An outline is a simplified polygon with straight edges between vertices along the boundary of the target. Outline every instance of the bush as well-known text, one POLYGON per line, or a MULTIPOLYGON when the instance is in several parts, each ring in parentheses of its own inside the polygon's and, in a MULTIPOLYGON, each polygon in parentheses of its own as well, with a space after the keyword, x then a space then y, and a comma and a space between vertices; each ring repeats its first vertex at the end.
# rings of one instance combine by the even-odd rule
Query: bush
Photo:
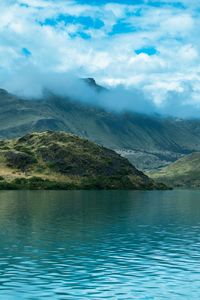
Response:
POLYGON ((27 171, 28 168, 33 164, 37 162, 34 156, 32 156, 28 154, 22 152, 8 151, 5 155, 9 167, 17 168, 23 172, 27 171))

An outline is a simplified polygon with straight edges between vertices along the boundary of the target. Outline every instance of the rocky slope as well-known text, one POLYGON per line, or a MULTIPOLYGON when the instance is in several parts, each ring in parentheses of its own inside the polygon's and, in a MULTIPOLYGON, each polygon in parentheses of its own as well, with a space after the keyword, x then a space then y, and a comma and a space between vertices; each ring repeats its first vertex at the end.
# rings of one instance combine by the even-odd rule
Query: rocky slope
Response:
POLYGON ((0 142, 0 188, 27 189, 27 188, 36 189, 146 189, 165 188, 163 184, 158 185, 141 172, 139 171, 124 158, 113 151, 73 135, 62 132, 56 132, 48 131, 46 132, 29 134, 21 138, 12 140, 5 140, 0 142))

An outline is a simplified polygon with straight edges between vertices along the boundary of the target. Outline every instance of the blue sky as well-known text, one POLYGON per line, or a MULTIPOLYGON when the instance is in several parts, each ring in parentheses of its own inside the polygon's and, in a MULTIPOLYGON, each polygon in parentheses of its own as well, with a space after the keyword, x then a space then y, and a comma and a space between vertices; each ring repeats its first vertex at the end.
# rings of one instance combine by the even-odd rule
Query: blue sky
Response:
POLYGON ((180 101, 182 106, 190 104, 196 107, 200 106, 199 94, 200 90, 200 39, 199 35, 200 21, 200 4, 195 0, 156 0, 134 0, 108 1, 100 0, 96 1, 76 0, 1 0, 0 5, 1 16, 0 29, 0 85, 6 87, 14 92, 22 90, 24 85, 23 77, 19 82, 20 75, 28 72, 28 76, 37 90, 39 74, 71 74, 78 77, 94 77, 99 83, 110 87, 121 85, 127 88, 135 88, 140 89, 151 98, 152 102, 161 107, 167 107, 168 101, 172 102, 172 96, 180 101))

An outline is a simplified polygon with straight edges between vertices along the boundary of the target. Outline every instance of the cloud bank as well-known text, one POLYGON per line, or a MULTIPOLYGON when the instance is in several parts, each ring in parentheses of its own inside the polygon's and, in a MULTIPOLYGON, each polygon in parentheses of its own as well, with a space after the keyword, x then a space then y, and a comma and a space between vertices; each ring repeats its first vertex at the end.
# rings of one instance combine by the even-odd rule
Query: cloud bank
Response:
POLYGON ((16 93, 29 97, 40 97, 44 88, 53 88, 57 93, 76 94, 76 98, 80 94, 83 101, 94 101, 109 108, 151 111, 180 116, 198 116, 200 111, 200 62, 199 58, 200 48, 200 41, 198 30, 200 24, 198 1, 186 0, 174 1, 170 0, 156 1, 117 1, 121 3, 105 1, 96 1, 32 0, 1 0, 0 5, 1 16, 0 29, 0 86, 16 93), (112 90, 108 98, 107 93, 101 100, 78 81, 79 91, 78 93, 76 78, 94 77, 101 84, 112 90), (86 92, 84 97, 82 91, 86 92))

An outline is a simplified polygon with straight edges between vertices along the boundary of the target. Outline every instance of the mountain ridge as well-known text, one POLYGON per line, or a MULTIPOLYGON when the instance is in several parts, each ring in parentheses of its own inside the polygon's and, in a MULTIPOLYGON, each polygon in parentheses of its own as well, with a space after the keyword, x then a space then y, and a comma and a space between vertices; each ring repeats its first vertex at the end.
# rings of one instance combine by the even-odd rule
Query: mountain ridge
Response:
POLYGON ((182 156, 196 151, 200 151, 200 120, 188 120, 157 116, 153 116, 129 112, 116 113, 78 101, 73 100, 67 97, 61 97, 53 95, 49 95, 44 98, 36 100, 26 100, 11 94, 4 90, 0 90, 0 103, 1 107, 0 114, 0 139, 13 138, 21 136, 31 132, 49 130, 69 132, 88 139, 96 143, 107 147, 117 151, 124 151, 124 156, 129 158, 131 162, 141 169, 153 169, 170 163, 182 156), (133 151, 133 154, 127 154, 126 151, 133 151), (141 157, 138 156, 135 152, 141 153, 141 157), (142 162, 147 159, 146 165, 142 162))

